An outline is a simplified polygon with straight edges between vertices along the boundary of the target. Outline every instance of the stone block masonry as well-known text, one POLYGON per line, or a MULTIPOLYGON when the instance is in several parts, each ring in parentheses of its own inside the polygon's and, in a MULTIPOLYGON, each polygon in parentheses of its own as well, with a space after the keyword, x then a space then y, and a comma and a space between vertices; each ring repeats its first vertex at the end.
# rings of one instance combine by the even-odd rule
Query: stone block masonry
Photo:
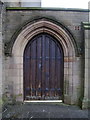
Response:
POLYGON ((3 3, 1 1, 0 3, 0 120, 2 117, 2 113, 1 115, 2 111, 2 105, 3 101, 2 103, 2 97, 4 92, 5 84, 5 78, 4 80, 5 76, 5 66, 4 68, 5 64, 4 59, 5 61, 4 52, 4 47, 5 33, 5 17, 6 19, 5 12, 6 14, 5 9, 5 7, 3 3))
POLYGON ((83 103, 82 107, 85 108, 89 107, 90 109, 90 87, 89 89, 90 83, 90 23, 84 23, 84 30, 85 44, 85 73, 84 78, 85 76, 84 83, 84 96, 83 103))
MULTIPOLYGON (((11 88, 12 90, 11 89, 12 94, 17 95, 19 96, 17 100, 24 101, 23 96, 24 96, 23 87, 23 54, 25 47, 27 44, 31 39, 33 37, 43 32, 50 34, 55 37, 58 41, 62 45, 64 54, 64 103, 71 104, 75 104, 77 105, 81 96, 81 89, 84 89, 84 94, 85 98, 87 98, 87 94, 88 86, 87 88, 88 80, 90 78, 87 77, 89 73, 87 72, 89 69, 89 65, 88 60, 89 62, 89 56, 88 51, 89 53, 89 48, 88 44, 89 42, 87 38, 86 39, 88 32, 89 31, 85 30, 85 44, 87 48, 85 46, 85 81, 83 76, 84 72, 84 61, 83 54, 84 56, 84 42, 82 34, 83 30, 82 31, 81 21, 88 22, 88 10, 84 10, 56 9, 31 8, 20 7, 18 8, 7 8, 6 11, 6 18, 5 27, 2 27, 6 30, 3 33, 6 36, 2 36, 2 31, 1 29, 1 40, 2 40, 2 38, 4 43, 5 41, 5 53, 7 53, 7 56, 5 56, 5 80, 2 85, 5 85, 11 88), (84 88, 83 87, 83 80, 84 82, 84 88)), ((1 42, 0 40, 0 56, 1 54, 0 61, 1 66, 0 68, 1 72, 0 74, 2 77, 2 65, 3 67, 2 59, 3 55, 2 50, 2 41, 1 42)))

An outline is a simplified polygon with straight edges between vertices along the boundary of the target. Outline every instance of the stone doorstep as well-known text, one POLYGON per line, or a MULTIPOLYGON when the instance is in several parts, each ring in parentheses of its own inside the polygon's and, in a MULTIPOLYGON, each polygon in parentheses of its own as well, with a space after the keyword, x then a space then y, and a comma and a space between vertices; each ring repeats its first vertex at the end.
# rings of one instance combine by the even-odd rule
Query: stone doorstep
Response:
POLYGON ((62 100, 27 100, 29 101, 26 100, 23 102, 28 103, 30 102, 35 103, 50 103, 48 102, 53 103, 59 103, 57 102, 62 103, 62 100))

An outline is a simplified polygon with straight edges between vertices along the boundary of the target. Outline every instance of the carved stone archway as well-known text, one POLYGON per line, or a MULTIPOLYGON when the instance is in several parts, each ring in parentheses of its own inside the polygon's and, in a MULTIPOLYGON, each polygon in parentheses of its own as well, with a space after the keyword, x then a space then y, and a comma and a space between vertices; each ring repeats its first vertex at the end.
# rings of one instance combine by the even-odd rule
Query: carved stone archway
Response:
POLYGON ((23 102, 23 56, 24 50, 28 42, 35 36, 41 33, 47 33, 55 37, 62 46, 64 53, 64 103, 73 104, 77 104, 78 102, 78 92, 77 90, 78 84, 80 81, 80 76, 75 72, 78 68, 79 70, 79 59, 77 59, 77 48, 73 38, 69 32, 63 27, 52 22, 46 19, 41 19, 37 21, 31 24, 32 23, 28 23, 24 29, 23 29, 17 37, 12 48, 12 56, 11 58, 13 62, 13 66, 12 68, 14 72, 18 74, 18 76, 14 76, 13 81, 14 85, 14 94, 21 94, 20 100, 19 98, 16 98, 23 102))

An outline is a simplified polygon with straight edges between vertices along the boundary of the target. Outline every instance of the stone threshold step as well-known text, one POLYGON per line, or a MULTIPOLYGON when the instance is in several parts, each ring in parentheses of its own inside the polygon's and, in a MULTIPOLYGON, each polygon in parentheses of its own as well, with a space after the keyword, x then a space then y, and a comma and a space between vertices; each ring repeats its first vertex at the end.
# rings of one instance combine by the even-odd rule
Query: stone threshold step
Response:
POLYGON ((35 103, 39 102, 37 103, 49 103, 47 102, 53 103, 53 102, 57 103, 58 102, 62 103, 62 100, 26 100, 23 102, 29 103, 30 102, 35 103))

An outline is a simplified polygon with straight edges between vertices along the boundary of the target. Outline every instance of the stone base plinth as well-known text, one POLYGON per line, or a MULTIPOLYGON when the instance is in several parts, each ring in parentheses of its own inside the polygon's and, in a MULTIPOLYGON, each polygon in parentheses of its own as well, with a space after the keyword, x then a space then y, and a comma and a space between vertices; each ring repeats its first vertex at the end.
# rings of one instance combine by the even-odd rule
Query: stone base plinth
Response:
POLYGON ((64 103, 67 104, 74 105, 78 105, 78 100, 75 99, 74 96, 64 95, 64 103))
POLYGON ((84 98, 82 102, 82 109, 86 109, 90 108, 90 100, 85 98, 84 98))

